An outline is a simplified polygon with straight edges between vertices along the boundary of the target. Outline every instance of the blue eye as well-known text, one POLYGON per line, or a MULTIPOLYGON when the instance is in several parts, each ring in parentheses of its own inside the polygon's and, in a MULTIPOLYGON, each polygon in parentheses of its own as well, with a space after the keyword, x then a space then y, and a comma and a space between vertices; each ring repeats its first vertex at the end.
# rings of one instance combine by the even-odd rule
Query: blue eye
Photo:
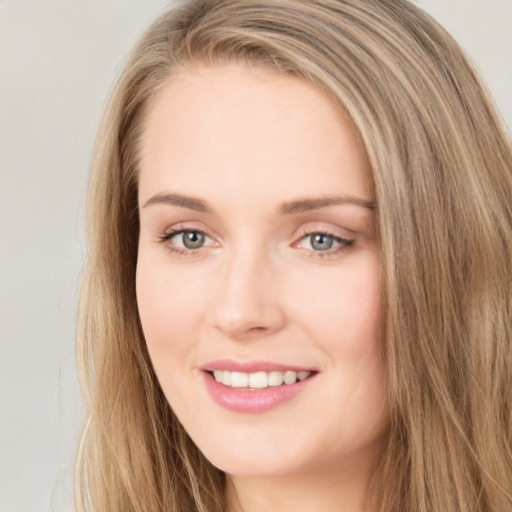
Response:
MULTIPOLYGON (((204 245, 206 237, 204 233, 197 231, 184 231, 179 234, 180 239, 181 237, 181 242, 185 248, 190 249, 196 249, 201 247, 204 245)), ((176 237, 179 235, 174 235, 176 237)))
POLYGON ((319 251, 323 251, 331 249, 335 242, 334 238, 330 235, 322 233, 317 233, 309 235, 309 237, 311 246, 314 250, 319 251))
POLYGON ((310 249, 316 252, 325 252, 333 249, 337 249, 351 246, 354 241, 352 240, 347 240, 331 234, 323 232, 314 232, 308 234, 302 238, 301 246, 306 249, 310 249))
POLYGON ((204 232, 197 230, 178 230, 167 233, 160 237, 160 242, 172 244, 171 249, 178 250, 194 250, 202 248, 211 240, 204 232))
MULTIPOLYGON (((199 230, 184 229, 169 232, 162 235, 159 240, 161 243, 166 244, 170 251, 185 254, 189 251, 193 252, 207 246, 211 245, 213 241, 207 234, 199 230)), ((347 240, 338 236, 325 232, 311 232, 302 237, 296 247, 300 247, 311 251, 320 255, 323 253, 332 255, 353 245, 354 240, 347 240)))

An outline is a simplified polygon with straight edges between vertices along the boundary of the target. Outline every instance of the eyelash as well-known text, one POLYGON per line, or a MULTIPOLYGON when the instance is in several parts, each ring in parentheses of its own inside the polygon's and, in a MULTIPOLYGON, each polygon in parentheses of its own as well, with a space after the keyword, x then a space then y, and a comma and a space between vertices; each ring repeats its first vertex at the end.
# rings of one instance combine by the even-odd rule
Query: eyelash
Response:
POLYGON ((311 257, 323 259, 333 257, 335 257, 348 250, 354 245, 355 241, 354 239, 348 240, 324 229, 322 230, 309 230, 302 234, 297 243, 301 242, 314 235, 320 235, 330 237, 334 242, 340 244, 336 247, 330 248, 324 251, 316 251, 312 249, 308 249, 309 255, 311 257))
MULTIPOLYGON (((299 239, 294 245, 314 235, 321 235, 329 237, 336 243, 340 244, 333 249, 330 248, 324 251, 307 250, 310 252, 310 257, 316 257, 321 259, 335 256, 350 249, 356 241, 343 238, 332 233, 326 230, 314 230, 303 233, 299 239)), ((166 244, 177 235, 189 233, 197 233, 207 238, 211 238, 205 232, 198 229, 175 229, 161 235, 158 239, 159 243, 166 244)), ((198 253, 203 247, 196 249, 191 249, 176 247, 167 244, 167 248, 170 252, 179 256, 192 256, 198 253)))
MULTIPOLYGON (((191 233, 197 233, 205 237, 210 238, 205 232, 198 229, 176 229, 165 233, 159 236, 159 243, 165 244, 171 240, 171 239, 180 234, 191 233)), ((175 247, 168 245, 166 247, 170 252, 175 254, 179 256, 186 256, 193 255, 198 253, 202 247, 198 249, 191 249, 175 247)))

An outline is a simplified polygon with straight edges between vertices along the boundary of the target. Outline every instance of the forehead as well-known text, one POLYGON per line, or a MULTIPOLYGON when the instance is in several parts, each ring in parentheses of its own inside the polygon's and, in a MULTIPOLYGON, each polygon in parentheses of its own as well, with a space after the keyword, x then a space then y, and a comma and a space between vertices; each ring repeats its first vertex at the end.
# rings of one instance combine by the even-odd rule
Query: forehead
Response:
POLYGON ((267 199, 286 200, 290 197, 320 195, 335 193, 359 196, 369 201, 372 191, 366 177, 366 161, 354 127, 328 97, 306 81, 268 69, 238 65, 196 68, 183 69, 170 79, 151 104, 146 117, 141 148, 139 194, 142 198, 170 189, 190 195, 220 199, 235 195, 258 198, 262 193, 267 199))

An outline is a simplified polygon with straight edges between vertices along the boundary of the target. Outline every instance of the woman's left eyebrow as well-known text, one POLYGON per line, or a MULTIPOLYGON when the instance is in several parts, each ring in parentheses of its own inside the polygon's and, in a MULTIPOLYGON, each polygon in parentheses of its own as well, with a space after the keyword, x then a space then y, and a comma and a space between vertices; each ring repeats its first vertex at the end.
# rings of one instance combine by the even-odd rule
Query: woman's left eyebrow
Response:
POLYGON ((280 210, 281 214, 297 214, 316 209, 338 205, 350 204, 366 208, 373 211, 377 209, 377 204, 360 198, 349 196, 335 196, 331 197, 311 198, 296 200, 282 204, 280 210))

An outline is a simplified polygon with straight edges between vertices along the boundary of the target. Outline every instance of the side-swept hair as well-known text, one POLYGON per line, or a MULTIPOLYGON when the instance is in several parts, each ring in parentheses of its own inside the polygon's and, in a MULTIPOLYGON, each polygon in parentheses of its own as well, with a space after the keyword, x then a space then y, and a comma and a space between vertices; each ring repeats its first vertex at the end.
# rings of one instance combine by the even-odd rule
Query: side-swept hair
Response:
POLYGON ((484 86, 454 40, 429 16, 406 0, 199 0, 183 2, 159 18, 137 44, 113 94, 98 136, 89 190, 89 257, 81 295, 77 336, 79 366, 88 414, 77 459, 76 496, 78 509, 100 512, 225 512, 224 475, 210 464, 195 447, 169 407, 154 375, 138 318, 135 283, 138 236, 137 184, 139 144, 147 111, 154 97, 181 67, 195 64, 214 66, 230 61, 270 67, 306 80, 326 92, 351 119, 366 151, 378 207, 377 221, 383 258, 386 348, 391 416, 386 448, 374 474, 368 506, 372 511, 431 512, 503 512, 512 508, 512 151, 508 134, 484 86))

